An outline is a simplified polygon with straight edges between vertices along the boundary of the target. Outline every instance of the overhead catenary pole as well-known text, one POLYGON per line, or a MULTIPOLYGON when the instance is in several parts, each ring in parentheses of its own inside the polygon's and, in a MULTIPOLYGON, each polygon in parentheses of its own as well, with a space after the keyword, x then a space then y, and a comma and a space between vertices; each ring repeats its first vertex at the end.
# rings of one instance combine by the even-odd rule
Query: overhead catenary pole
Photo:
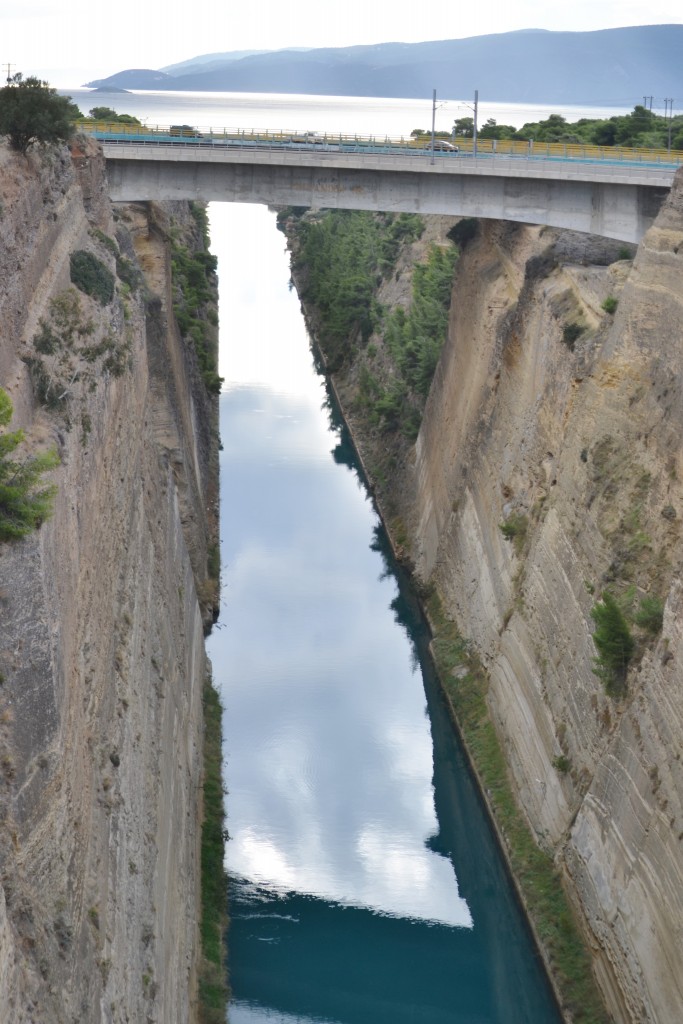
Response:
POLYGON ((672 123, 673 115, 673 98, 667 98, 664 100, 665 106, 665 119, 668 119, 667 140, 667 153, 670 154, 671 150, 672 123))
POLYGON ((435 160, 434 152, 435 148, 435 125, 436 103, 436 89, 433 89, 432 117, 431 132, 431 163, 434 164, 435 160))
POLYGON ((477 140, 478 126, 477 122, 478 114, 478 90, 475 90, 474 95, 474 105, 473 112, 474 110, 473 127, 473 156, 476 157, 477 153, 477 140))

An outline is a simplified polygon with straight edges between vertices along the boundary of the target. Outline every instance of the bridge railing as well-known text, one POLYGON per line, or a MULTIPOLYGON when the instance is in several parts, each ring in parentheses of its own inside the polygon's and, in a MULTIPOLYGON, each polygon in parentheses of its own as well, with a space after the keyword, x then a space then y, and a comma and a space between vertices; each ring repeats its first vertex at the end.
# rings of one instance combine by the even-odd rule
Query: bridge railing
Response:
MULTIPOLYGON (((295 130, 257 130, 180 125, 141 125, 101 121, 76 121, 77 130, 94 136, 104 142, 128 144, 134 142, 204 146, 218 145, 278 149, 300 148, 381 153, 427 154, 441 160, 475 155, 474 139, 456 139, 454 148, 432 148, 430 137, 406 138, 356 135, 295 130)), ((484 158, 498 156, 553 160, 661 165, 676 167, 683 164, 683 151, 602 146, 568 143, 550 143, 533 141, 477 139, 476 156, 484 158)), ((439 139, 436 146, 444 145, 445 140, 439 139)))

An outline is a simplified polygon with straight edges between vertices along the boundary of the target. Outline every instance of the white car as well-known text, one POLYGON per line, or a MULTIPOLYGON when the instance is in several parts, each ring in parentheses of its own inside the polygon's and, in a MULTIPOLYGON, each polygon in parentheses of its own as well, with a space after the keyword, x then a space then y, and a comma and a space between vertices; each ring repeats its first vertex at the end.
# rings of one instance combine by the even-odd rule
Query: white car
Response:
MULTIPOLYGON (((434 139, 433 149, 437 151, 459 152, 458 147, 443 139, 434 139)), ((432 143, 430 139, 428 142, 423 145, 424 150, 432 151, 432 143)))

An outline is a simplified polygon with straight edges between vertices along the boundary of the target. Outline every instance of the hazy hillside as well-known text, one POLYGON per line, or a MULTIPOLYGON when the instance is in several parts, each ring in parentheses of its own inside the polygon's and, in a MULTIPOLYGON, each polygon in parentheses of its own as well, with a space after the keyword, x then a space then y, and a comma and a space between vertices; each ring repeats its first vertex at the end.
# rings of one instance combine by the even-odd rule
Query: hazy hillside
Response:
POLYGON ((241 53, 213 53, 193 58, 165 70, 129 69, 109 77, 88 82, 87 86, 198 91, 246 91, 417 98, 428 96, 435 87, 440 96, 469 96, 476 87, 485 98, 498 101, 565 103, 632 106, 651 94, 662 108, 664 99, 683 95, 683 25, 661 25, 613 29, 594 32, 553 32, 533 30, 442 41, 303 50, 291 49, 245 55, 241 53))

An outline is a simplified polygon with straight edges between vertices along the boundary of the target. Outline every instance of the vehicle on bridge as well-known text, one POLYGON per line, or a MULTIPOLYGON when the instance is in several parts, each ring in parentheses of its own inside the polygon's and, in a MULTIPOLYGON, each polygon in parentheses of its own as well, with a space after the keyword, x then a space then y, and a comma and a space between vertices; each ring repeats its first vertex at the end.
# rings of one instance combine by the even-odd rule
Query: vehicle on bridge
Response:
POLYGON ((202 132, 195 128, 189 125, 184 124, 182 125, 171 125, 169 131, 170 136, 179 137, 192 140, 195 139, 201 139, 204 137, 202 132))
POLYGON ((434 139, 433 146, 431 140, 422 144, 422 148, 427 151, 453 152, 458 153, 459 151, 459 147, 454 145, 446 140, 442 139, 434 139))

